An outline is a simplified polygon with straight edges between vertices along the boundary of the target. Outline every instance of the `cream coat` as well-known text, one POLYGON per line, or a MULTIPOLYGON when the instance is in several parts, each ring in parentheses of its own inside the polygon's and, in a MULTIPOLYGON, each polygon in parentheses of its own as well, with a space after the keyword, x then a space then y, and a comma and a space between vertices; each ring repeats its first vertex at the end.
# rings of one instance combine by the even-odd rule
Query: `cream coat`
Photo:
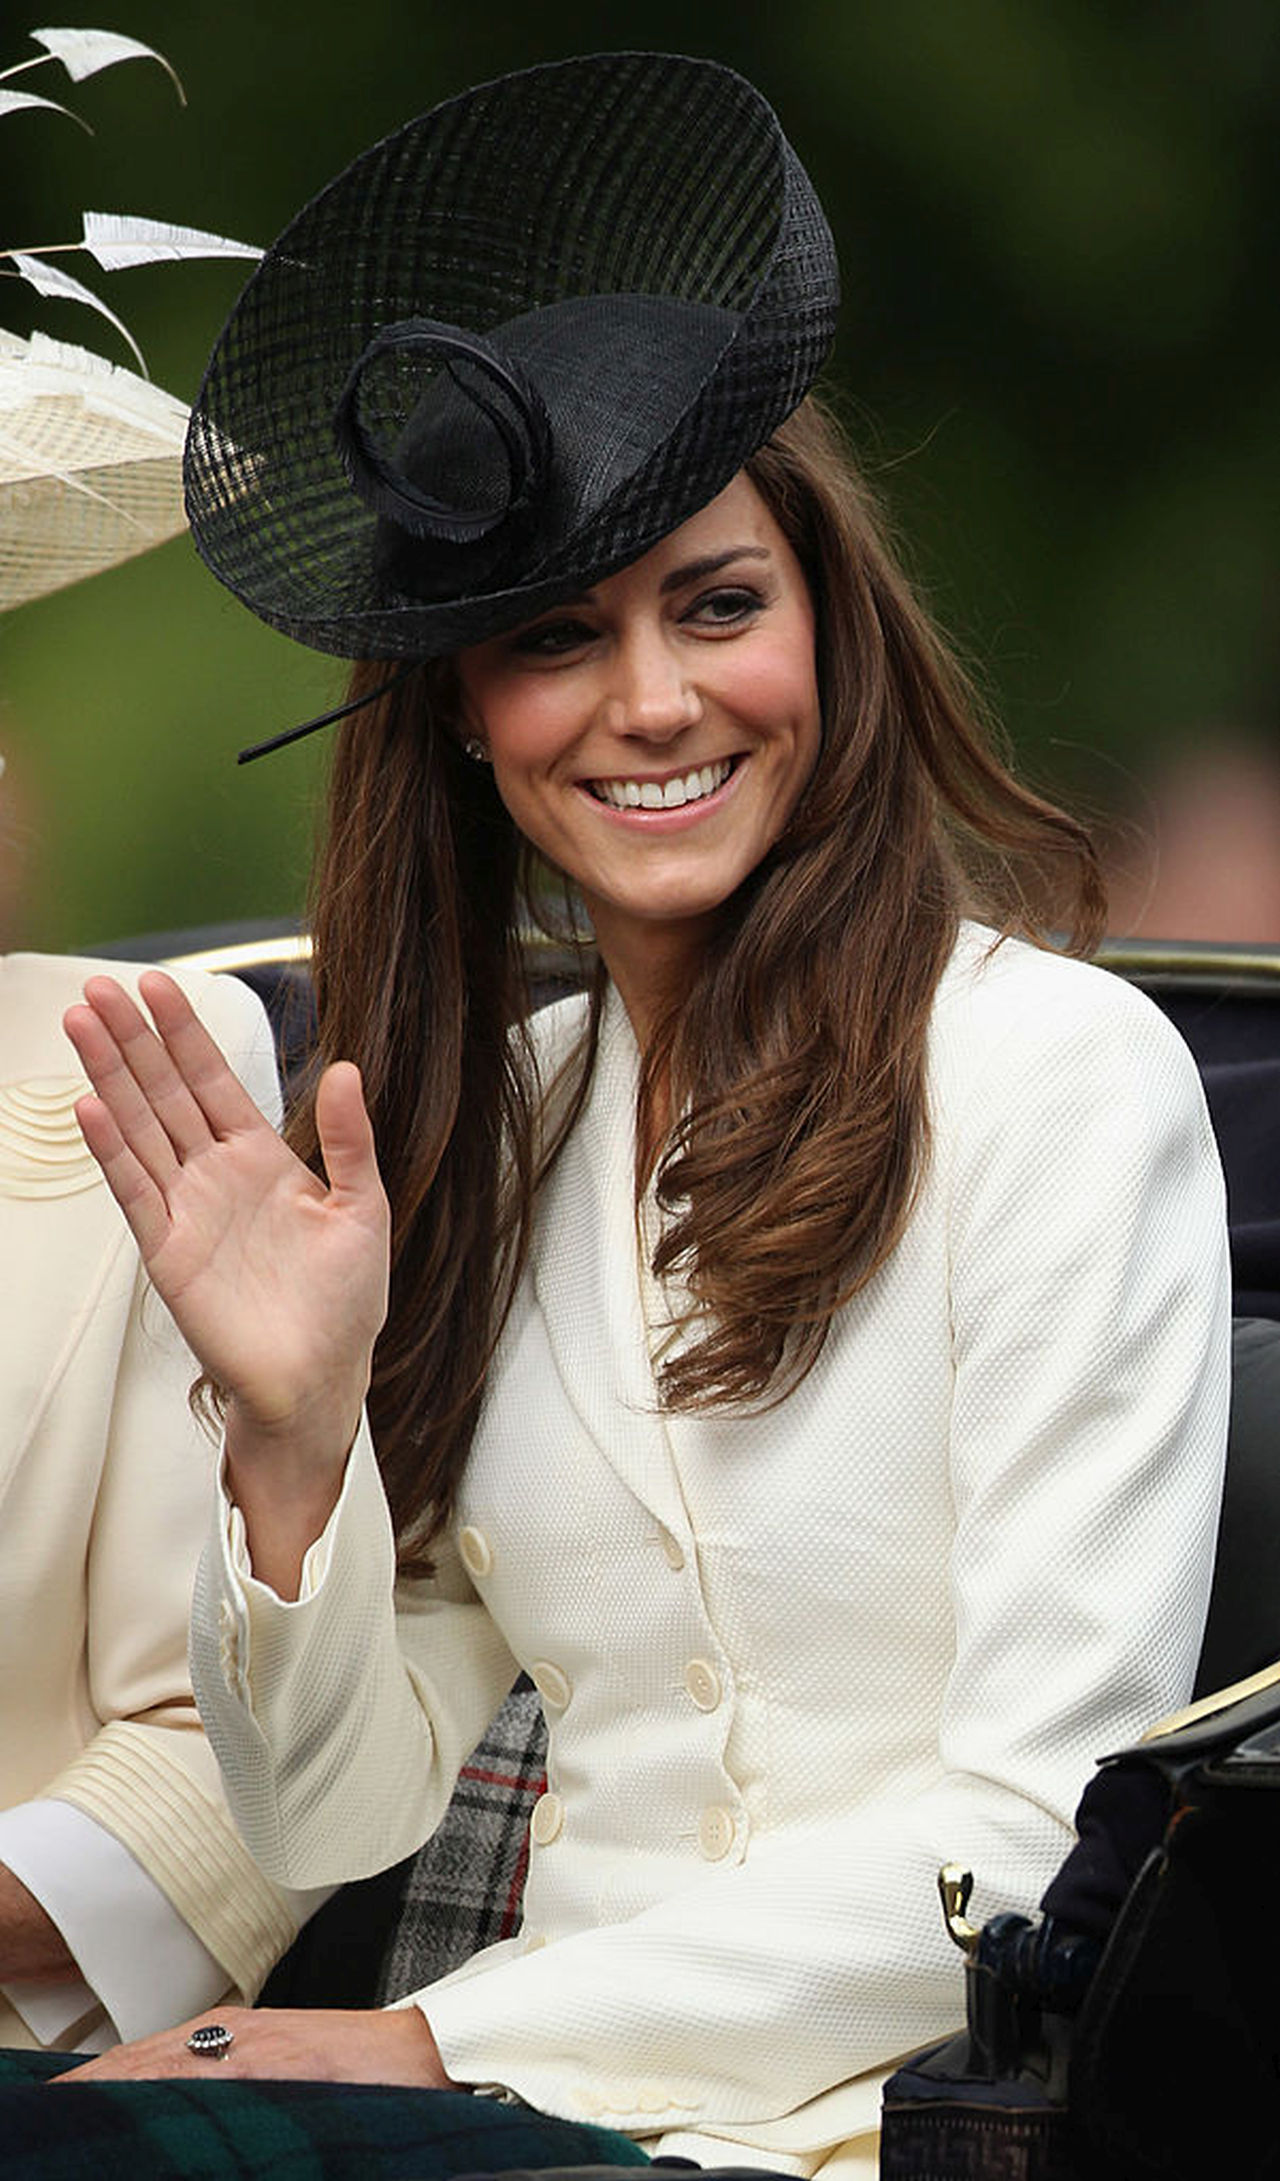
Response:
MULTIPOLYGON (((47 1796, 73 1804, 124 1843, 227 1972, 227 1985, 251 1996, 295 1929, 293 1910, 247 1856, 227 1815, 217 1771, 194 1708, 185 1654, 190 1587, 206 1513, 213 1454, 186 1401, 197 1368, 144 1279, 127 1228, 81 1139, 72 1103, 86 1088, 60 1021, 89 974, 121 965, 17 954, 0 960, 0 1808, 47 1796)), ((279 1105, 269 1027, 255 999, 233 980, 183 975, 182 982, 257 1100, 274 1118, 279 1105)), ((0 2045, 31 2042, 21 2019, 0 1999, 0 2045)))
MULTIPOLYGON (((896 2054, 952 2027, 962 2006, 958 1958, 943 1933, 934 1882, 945 1858, 977 1872, 974 1913, 1032 1906, 1070 1841, 1073 1806, 1097 1757, 1187 1693, 1205 1610, 1226 1430, 1228 1299, 1221 1179, 1193 1063, 1156 1009, 1112 976, 968 930, 938 994, 928 1062, 933 1154, 909 1227, 890 1263, 841 1314, 817 1368, 781 1406, 759 1416, 660 1417, 649 1358, 664 1308, 637 1260, 631 1177, 636 1051, 623 1011, 611 1002, 590 1100, 546 1190, 532 1262, 502 1341, 446 1564, 433 1588, 404 1586, 392 1620, 390 1536, 365 1437, 301 1603, 284 1606, 237 1565, 237 1518, 220 1522, 197 1588, 197 1691, 248 1841, 275 1877, 304 1885, 373 1868, 405 1852, 437 1820, 457 1765, 519 1662, 542 1688, 550 1728, 549 1793, 535 1815, 524 1933, 418 1996, 456 2079, 501 2082, 550 2111, 602 2119, 661 2146, 812 2168, 828 2148, 875 2126, 881 2074, 896 2054)), ((543 1032, 550 1049, 570 1025, 564 1010, 543 1032)))

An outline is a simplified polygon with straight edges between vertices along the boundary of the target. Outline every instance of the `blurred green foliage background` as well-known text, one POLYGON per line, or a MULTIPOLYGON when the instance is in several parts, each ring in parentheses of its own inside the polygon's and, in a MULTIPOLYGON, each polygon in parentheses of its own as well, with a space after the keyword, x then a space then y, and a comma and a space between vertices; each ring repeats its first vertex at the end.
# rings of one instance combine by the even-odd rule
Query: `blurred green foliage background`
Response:
MULTIPOLYGON (((979 671, 1031 777, 1097 810, 1141 808, 1141 784, 1173 749, 1238 737, 1273 748, 1280 677, 1274 516, 1280 501, 1280 334, 1275 239, 1280 13, 1270 0, 746 0, 735 5, 498 0, 473 8, 327 0, 124 0, 108 14, 93 4, 59 19, 115 29, 162 48, 185 80, 187 110, 154 64, 125 65, 74 87, 54 65, 20 81, 77 109, 96 134, 51 114, 18 114, 0 128, 0 240, 12 248, 73 239, 82 209, 143 213, 267 243, 303 201, 367 143, 475 79, 556 55, 621 45, 705 53, 735 64, 768 94, 816 180, 840 244, 846 302, 830 380, 933 609, 979 671)), ((185 539, 0 621, 2 943, 67 948, 149 929, 298 913, 325 738, 237 772, 234 751, 338 699, 343 669, 262 629, 206 576, 185 539)), ((61 261, 127 319, 158 382, 189 400, 244 266, 162 266, 108 276, 76 258, 61 261)), ((0 318, 129 359, 107 325, 6 280, 0 318)), ((0 65, 26 57, 28 18, 6 8, 0 65)))

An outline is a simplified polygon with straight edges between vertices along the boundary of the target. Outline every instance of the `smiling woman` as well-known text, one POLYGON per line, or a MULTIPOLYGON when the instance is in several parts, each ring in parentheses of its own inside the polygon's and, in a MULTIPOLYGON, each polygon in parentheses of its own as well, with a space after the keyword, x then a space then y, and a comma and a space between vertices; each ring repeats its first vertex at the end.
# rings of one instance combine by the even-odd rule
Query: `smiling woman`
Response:
POLYGON ((565 608, 462 653, 456 662, 463 720, 489 757, 500 798, 523 838, 574 885, 590 916, 597 944, 643 1043, 647 1041, 665 996, 693 974, 713 916, 779 841, 812 773, 821 738, 812 602, 796 556, 751 480, 742 472, 720 495, 640 559, 565 608))
POLYGON ((1194 1065, 1158 1013, 1125 985, 1043 944, 1051 912, 1086 949, 1101 920, 1097 867, 1082 829, 1018 784, 992 749, 967 688, 887 550, 866 486, 810 393, 835 311, 832 243, 804 173, 759 95, 715 64, 633 53, 570 62, 480 87, 366 153, 268 251, 215 351, 192 424, 187 490, 200 551, 264 619, 357 661, 336 749, 313 910, 320 1064, 283 1143, 245 1114, 176 995, 147 985, 158 1035, 104 982, 70 1025, 96 1088, 81 1118, 165 1295, 223 1395, 226 1464, 192 1625, 197 1690, 245 1837, 273 1877, 300 1886, 365 1874, 408 1853, 439 1820, 459 1767, 521 1667, 548 1716, 548 1790, 533 1812, 524 1929, 383 2018, 236 2016, 230 2044, 151 2043, 72 2076, 284 2074, 493 2088, 566 2123, 590 2117, 612 2149, 872 2174, 882 2075, 901 2051, 949 2027, 957 2004, 934 1873, 962 1858, 982 1900, 1031 1908, 1059 1861, 1094 1750, 1123 1743, 1188 1690, 1206 1603, 1225 1432, 1227 1295, 1221 1184, 1194 1065), (555 887, 596 943, 589 991, 531 1018, 522 938, 555 887))

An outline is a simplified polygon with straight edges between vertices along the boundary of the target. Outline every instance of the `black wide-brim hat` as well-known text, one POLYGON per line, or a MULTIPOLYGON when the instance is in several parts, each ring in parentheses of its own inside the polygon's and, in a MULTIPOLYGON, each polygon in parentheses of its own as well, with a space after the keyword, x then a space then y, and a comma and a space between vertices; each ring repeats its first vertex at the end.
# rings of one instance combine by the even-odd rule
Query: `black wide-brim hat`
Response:
POLYGON ((430 659, 512 627, 630 563, 715 497, 808 391, 831 342, 839 289, 834 246, 814 190, 766 101, 736 73, 706 60, 631 52, 566 60, 502 78, 440 105, 360 156, 303 210, 265 255, 219 337, 193 410, 184 465, 188 514, 199 553, 221 581, 268 624, 339 657, 430 659))

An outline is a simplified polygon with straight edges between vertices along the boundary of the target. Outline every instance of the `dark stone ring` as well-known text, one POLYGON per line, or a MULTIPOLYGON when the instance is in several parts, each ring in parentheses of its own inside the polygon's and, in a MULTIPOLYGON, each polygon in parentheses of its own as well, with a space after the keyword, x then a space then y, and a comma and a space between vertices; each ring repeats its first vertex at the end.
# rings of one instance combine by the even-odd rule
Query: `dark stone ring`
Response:
POLYGON ((234 2033, 220 2023, 202 2024, 194 2030, 186 2041, 186 2048, 198 2058, 222 2060, 234 2044, 234 2033))

